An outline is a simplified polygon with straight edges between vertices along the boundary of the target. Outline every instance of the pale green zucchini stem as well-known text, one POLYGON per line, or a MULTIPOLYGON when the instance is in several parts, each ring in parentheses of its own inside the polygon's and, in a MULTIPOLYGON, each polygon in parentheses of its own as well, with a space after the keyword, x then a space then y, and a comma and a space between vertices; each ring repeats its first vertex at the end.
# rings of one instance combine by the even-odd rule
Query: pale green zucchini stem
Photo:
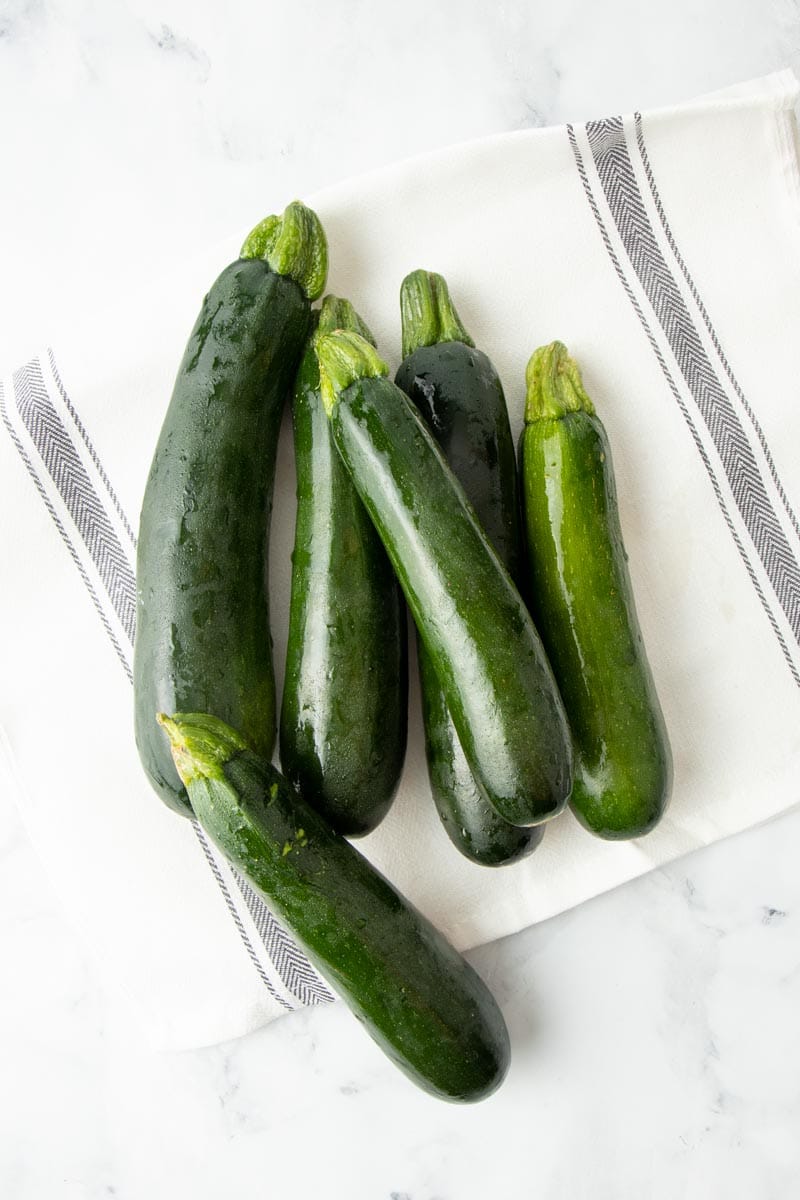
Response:
POLYGON ((293 278, 304 291, 310 301, 317 299, 324 290, 328 268, 328 255, 327 242, 321 222, 315 213, 299 201, 292 201, 281 216, 270 215, 257 224, 245 240, 240 253, 242 259, 264 259, 275 273, 293 278))
POLYGON ((401 285, 400 302, 402 325, 402 352, 404 358, 420 347, 455 341, 474 347, 474 343, 464 327, 450 296, 447 284, 442 275, 419 269, 408 274, 401 285))
POLYGON ((174 713, 171 717, 164 713, 158 713, 155 717, 167 734, 176 768, 185 786, 198 779, 223 779, 223 767, 235 754, 248 748, 246 742, 232 729, 220 720, 207 714, 174 713))
POLYGON ((388 367, 371 344, 357 333, 349 330, 340 330, 318 337, 315 347, 320 369, 320 387, 323 404, 328 415, 332 413, 338 394, 360 379, 388 376, 388 367))
POLYGON ((329 293, 324 299, 320 308, 316 334, 317 338, 324 335, 340 330, 347 330, 358 334, 373 346, 376 346, 375 338, 350 301, 329 293))
POLYGON ((570 356, 565 345, 558 340, 541 347, 532 354, 526 369, 526 389, 525 424, 544 419, 557 419, 569 412, 582 411, 594 416, 594 406, 585 390, 577 363, 570 356))

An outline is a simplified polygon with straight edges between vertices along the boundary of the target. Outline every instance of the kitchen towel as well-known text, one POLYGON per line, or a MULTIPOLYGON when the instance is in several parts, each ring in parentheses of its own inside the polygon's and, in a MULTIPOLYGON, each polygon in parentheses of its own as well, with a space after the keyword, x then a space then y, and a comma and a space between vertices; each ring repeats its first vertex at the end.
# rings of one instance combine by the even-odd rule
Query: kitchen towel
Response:
MULTIPOLYGON (((461 949, 512 933, 681 855, 775 815, 800 799, 800 339, 800 185, 793 108, 799 89, 787 71, 673 109, 496 137, 406 162, 306 198, 324 221, 330 244, 330 290, 354 300, 393 367, 399 354, 398 288, 403 275, 419 265, 443 273, 467 327, 501 372, 515 434, 521 429, 525 362, 535 346, 559 337, 576 356, 611 440, 632 579, 645 641, 671 736, 676 770, 672 802, 658 830, 641 840, 613 845, 592 838, 568 813, 550 825, 534 857, 498 871, 476 867, 457 855, 439 825, 428 793, 416 684, 412 676, 409 753, 397 801, 381 828, 359 845, 461 949)), ((204 1044, 242 1034, 297 1006, 328 1001, 331 993, 263 903, 215 852, 199 829, 165 808, 150 790, 138 763, 132 732, 131 652, 135 615, 135 530, 147 469, 181 354, 205 287, 238 250, 244 229, 229 244, 211 248, 140 301, 74 317, 72 334, 0 381, 0 553, 4 567, 0 614, 0 763, 46 871, 107 976, 128 994, 154 1044, 172 1047, 204 1044)), ((279 688, 285 647, 294 503, 291 439, 283 424, 270 558, 275 654, 279 688)), ((289 197, 273 196, 264 208, 279 211, 289 197)))

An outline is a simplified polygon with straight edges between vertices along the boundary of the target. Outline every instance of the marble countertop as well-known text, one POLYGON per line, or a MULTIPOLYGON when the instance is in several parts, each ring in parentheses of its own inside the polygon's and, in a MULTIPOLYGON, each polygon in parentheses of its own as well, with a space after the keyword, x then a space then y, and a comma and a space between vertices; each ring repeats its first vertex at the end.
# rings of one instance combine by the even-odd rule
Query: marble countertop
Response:
MULTIPOLYGON (((0 1062, 0 1194, 19 1200, 230 1196, 244 1192, 312 1200, 472 1200, 535 1195, 543 1200, 786 1200, 800 1185, 800 812, 728 840, 469 957, 496 993, 508 1020, 515 1054, 509 1079, 495 1098, 472 1108, 449 1107, 417 1093, 382 1057, 341 1005, 297 1013, 235 1043, 171 1055, 148 1050, 62 915, 8 797, 0 796, 0 1062)), ((12 365, 54 333, 66 313, 118 289, 140 290, 203 244, 250 225, 253 212, 403 156, 486 134, 668 103, 789 65, 800 68, 800 9, 784 0, 674 0, 647 13, 625 0, 478 4, 413 0, 386 8, 339 0, 324 6, 178 0, 6 0, 0 8, 0 105, 4 166, 0 205, 0 362, 12 365)))

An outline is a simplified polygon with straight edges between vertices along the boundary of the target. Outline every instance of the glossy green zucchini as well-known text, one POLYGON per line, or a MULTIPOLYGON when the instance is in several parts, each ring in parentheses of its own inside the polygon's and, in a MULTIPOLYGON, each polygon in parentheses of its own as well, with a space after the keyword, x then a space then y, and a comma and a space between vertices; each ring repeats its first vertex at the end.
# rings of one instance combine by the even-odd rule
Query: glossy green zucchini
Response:
MULTIPOLYGON (((519 515, 515 452, 502 385, 490 359, 473 345, 451 300, 445 280, 438 274, 417 270, 403 280, 400 296, 404 358, 394 380, 412 400, 436 439, 447 462, 464 489, 489 540, 514 581, 518 583, 522 540, 519 515)), ((517 860, 531 853, 542 839, 544 825, 520 827, 507 823, 484 798, 464 755, 436 671, 423 643, 418 643, 418 655, 428 771, 435 804, 449 838, 465 856, 482 865, 497 866, 517 860)))
POLYGON ((266 560, 277 438, 282 412, 308 332, 311 300, 323 290, 328 262, 324 234, 314 213, 295 201, 281 217, 269 217, 246 239, 241 258, 225 269, 208 292, 187 346, 157 444, 142 504, 137 557, 137 624, 134 658, 135 729, 139 753, 150 780, 168 806, 189 815, 192 809, 154 715, 161 710, 211 709, 241 729, 261 754, 270 755, 275 738, 275 695, 269 624, 266 560))
POLYGON ((579 820, 595 834, 611 839, 639 837, 654 827, 666 806, 671 780, 671 756, 666 730, 638 624, 619 520, 611 453, 606 433, 582 384, 578 368, 560 342, 536 350, 528 365, 525 427, 521 443, 521 468, 533 611, 564 700, 574 739, 575 777, 570 803, 579 820))
MULTIPOLYGON (((407 722, 407 679, 405 606, 384 548, 336 450, 321 399, 315 333, 308 341, 294 387, 293 420, 298 502, 292 569, 290 620, 280 724, 281 770, 307 800, 343 835, 358 836, 372 831, 387 812, 396 789, 404 759, 407 722)), ((328 295, 319 314, 318 333, 350 328, 373 340, 350 303, 328 295)))
POLYGON ((477 1101, 494 1091, 506 1073, 509 1057, 509 1036, 497 1004, 476 973, 433 926, 400 895, 267 761, 251 752, 238 734, 210 715, 178 715, 160 718, 169 736, 177 767, 186 785, 197 819, 227 858, 247 878, 296 937, 315 966, 336 989, 383 1050, 420 1087, 448 1101, 477 1101))
POLYGON ((427 427, 402 391, 386 378, 387 369, 372 346, 355 333, 343 332, 319 337, 318 344, 323 397, 337 448, 389 554, 425 647, 433 663, 470 769, 495 810, 512 824, 533 825, 554 816, 564 808, 571 784, 571 750, 564 712, 551 671, 529 613, 427 427))

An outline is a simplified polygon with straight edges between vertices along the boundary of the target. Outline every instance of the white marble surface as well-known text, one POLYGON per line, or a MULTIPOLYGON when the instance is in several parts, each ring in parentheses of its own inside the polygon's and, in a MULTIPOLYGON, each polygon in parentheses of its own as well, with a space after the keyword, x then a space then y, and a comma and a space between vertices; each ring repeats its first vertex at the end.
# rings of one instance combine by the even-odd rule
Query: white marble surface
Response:
MULTIPOLYGON (((242 1192, 302 1200, 471 1200, 488 1196, 608 1200, 785 1200, 800 1187, 800 813, 716 846, 472 956, 506 1011, 515 1051, 511 1075, 498 1096, 470 1110, 445 1106, 414 1091, 377 1052, 342 1007, 296 1014, 234 1044, 171 1055, 149 1052, 67 925, 7 797, 0 797, 0 1196, 28 1198, 210 1198, 242 1192)), ((3 167, 0 195, 0 361, 11 363, 58 329, 66 313, 179 268, 194 246, 248 226, 254 212, 391 159, 491 132, 662 104, 800 61, 800 10, 788 0, 676 0, 646 13, 631 1, 550 3, 365 5, 355 0, 318 5, 176 0, 4 0, 0 5, 0 120, 3 167)))

